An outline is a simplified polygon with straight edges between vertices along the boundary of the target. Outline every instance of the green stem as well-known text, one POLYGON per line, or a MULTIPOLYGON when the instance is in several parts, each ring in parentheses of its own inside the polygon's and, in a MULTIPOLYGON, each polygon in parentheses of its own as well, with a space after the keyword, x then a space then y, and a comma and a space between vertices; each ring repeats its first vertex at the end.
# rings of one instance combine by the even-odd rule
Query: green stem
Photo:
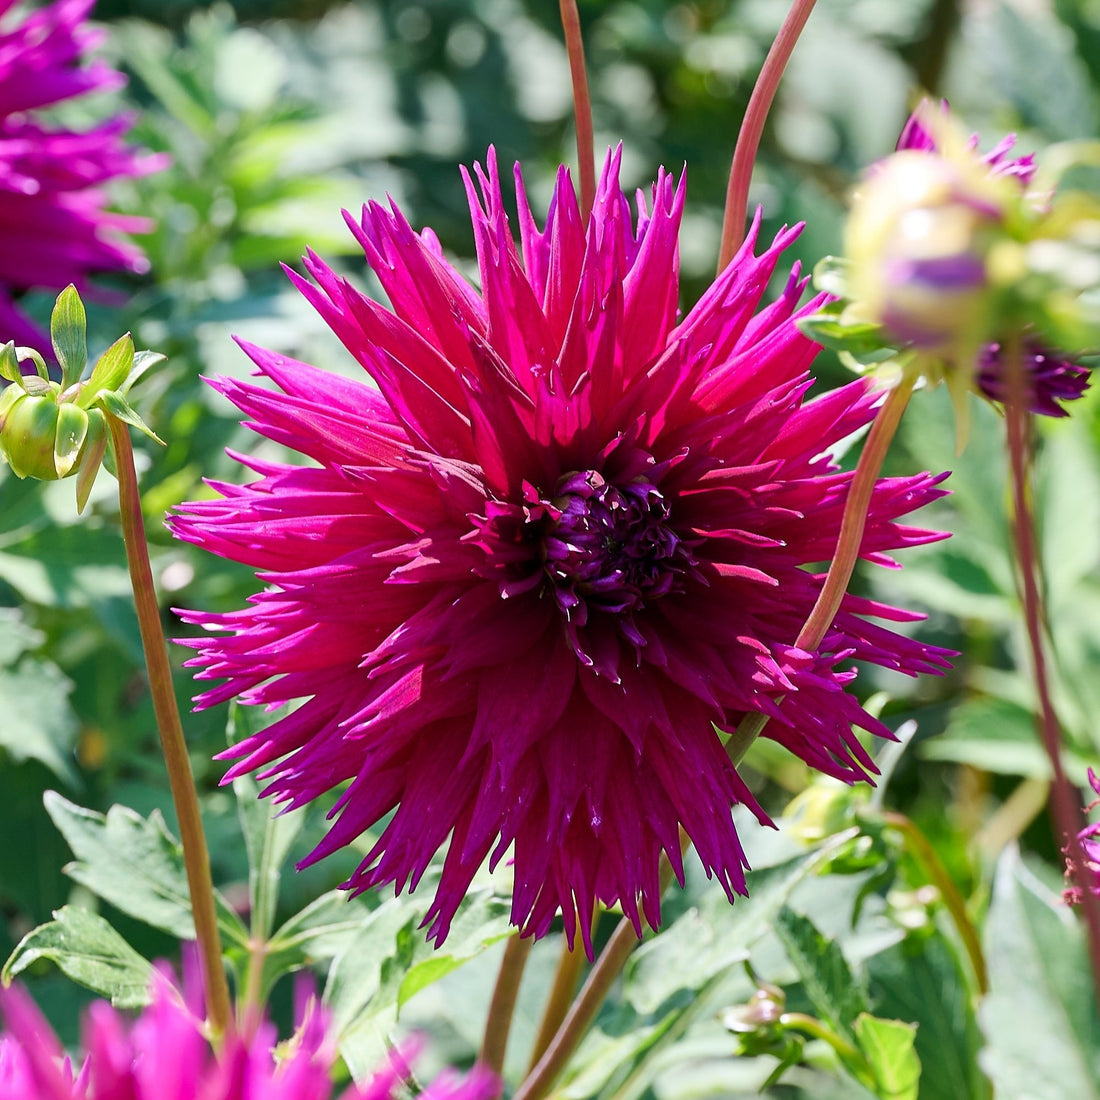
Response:
POLYGON ((793 0, 791 7, 770 49, 756 82, 737 139, 728 184, 718 265, 719 274, 727 267, 742 240, 747 210, 750 181, 764 125, 781 78, 798 39, 814 7, 816 0, 793 0))
POLYGON ((818 1019, 807 1014, 795 1012, 781 1014, 778 1021, 779 1025, 785 1028, 796 1029, 826 1042, 847 1062, 861 1069, 869 1081, 873 1083, 874 1077, 869 1064, 858 1049, 818 1019))
MULTIPOLYGON (((512 1100, 541 1100, 550 1089, 583 1037, 639 940, 636 930, 630 920, 624 916, 591 969, 581 990, 547 1048, 514 1095, 512 1100)), ((659 889, 662 895, 674 878, 670 861, 663 855, 660 866, 659 889)), ((690 843, 686 834, 681 833, 681 852, 685 851, 690 843)))
POLYGON ((576 0, 559 0, 560 14, 569 61, 573 92, 582 221, 587 225, 594 201, 596 188, 594 134, 591 99, 586 69, 582 36, 576 0))
MULTIPOLYGON (((1087 875, 1087 860, 1078 836, 1082 820, 1078 795, 1065 773, 1061 757, 1061 730, 1051 696, 1043 643, 1043 608, 1037 580, 1038 556, 1028 494, 1028 434, 1030 419, 1026 377, 1021 340, 1017 337, 1006 343, 1009 397, 1006 407, 1006 421, 1014 513, 1013 532, 1021 579, 1026 629, 1039 705, 1038 726, 1052 769, 1051 807, 1057 841, 1065 842, 1077 875, 1087 875)), ((1100 1000, 1100 899, 1093 894, 1088 881, 1079 881, 1095 989, 1100 1000)))
POLYGON ((527 1071, 529 1075, 542 1057, 565 1018, 574 995, 585 956, 578 946, 571 947, 563 934, 562 949, 552 986, 540 1023, 527 1071))
POLYGON ((221 1036, 230 1024, 230 998, 222 960, 208 852, 200 815, 198 800, 172 682, 170 666, 152 576, 133 454, 127 427, 122 422, 106 414, 118 475, 121 522, 156 721, 178 821, 196 933, 204 968, 206 1005, 212 1030, 221 1036))
POLYGON ((881 814, 881 820, 901 833, 913 854, 922 865, 937 889, 956 927, 970 961, 981 994, 988 992, 988 974, 978 934, 966 910, 964 899, 934 848, 922 832, 910 818, 898 812, 888 811, 881 814))
POLYGON ((515 934, 508 940, 491 999, 479 1060, 499 1078, 502 1074, 509 1035, 519 988, 533 939, 515 934))
MULTIPOLYGON (((886 455, 913 390, 915 379, 906 372, 890 392, 877 414, 855 470, 846 499, 836 551, 815 604, 794 644, 805 652, 812 652, 820 646, 840 607, 858 559, 868 512, 874 489, 886 455)), ((767 725, 768 717, 754 712, 746 715, 727 741, 726 750, 733 763, 739 764, 750 746, 767 725)))

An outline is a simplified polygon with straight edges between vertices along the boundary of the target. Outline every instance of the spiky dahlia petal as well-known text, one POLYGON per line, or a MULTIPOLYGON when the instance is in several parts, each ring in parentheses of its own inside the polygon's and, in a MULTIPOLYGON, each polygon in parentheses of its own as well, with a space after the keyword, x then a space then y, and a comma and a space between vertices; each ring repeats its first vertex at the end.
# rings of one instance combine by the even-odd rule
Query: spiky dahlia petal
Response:
MULTIPOLYGON (((716 734, 755 709, 776 716, 767 732, 815 767, 851 782, 874 769, 852 726, 886 735, 850 692, 852 658, 913 674, 946 668, 946 654, 869 620, 906 621, 914 615, 848 596, 820 653, 792 647, 823 581, 810 567, 833 555, 850 477, 832 466, 828 449, 870 421, 880 399, 862 381, 807 402, 814 345, 796 327, 805 281, 796 270, 775 302, 761 302, 794 228, 758 250, 759 218, 734 261, 687 315, 678 315, 677 239, 686 185, 665 172, 633 208, 618 186, 619 153, 606 160, 587 230, 566 170, 559 173, 544 227, 535 222, 517 169, 519 245, 508 226, 495 157, 466 176, 482 287, 477 291, 396 208, 369 204, 349 223, 391 303, 387 310, 310 255, 295 282, 377 386, 348 381, 246 344, 260 381, 214 381, 255 431, 308 457, 310 466, 242 460, 258 477, 245 487, 217 486, 223 499, 185 505, 170 522, 177 536, 257 568, 265 586, 242 611, 179 613, 211 634, 191 641, 197 678, 221 682, 199 697, 201 707, 235 696, 259 705, 304 700, 296 710, 234 748, 229 777, 256 771, 273 798, 296 806, 345 783, 318 860, 394 814, 346 885, 414 887, 439 849, 447 852, 426 923, 440 941, 477 868, 513 856, 513 921, 538 936, 561 914, 571 937, 594 903, 619 904, 637 926, 660 919, 657 868, 663 851, 680 874, 679 828, 730 896, 744 891, 747 862, 729 808, 741 801, 766 822, 716 734)), ((942 537, 901 520, 941 493, 936 476, 882 480, 873 495, 863 556, 886 565, 892 550, 942 537)))
MULTIPOLYGON (((231 1029, 214 1052, 204 1034, 202 1018, 172 986, 168 975, 159 972, 153 983, 152 1002, 135 1021, 128 1020, 105 1001, 94 1001, 83 1020, 84 1061, 76 1075, 49 1025, 22 987, 0 988, 0 1016, 8 1025, 0 1037, 0 1094, 7 1100, 330 1100, 334 1093, 331 1070, 337 1054, 328 1016, 300 984, 297 998, 298 1030, 276 1056, 276 1032, 267 1021, 255 1021, 244 1031, 231 1029)), ((491 1100, 499 1094, 498 1083, 491 1073, 479 1068, 464 1078, 446 1072, 419 1094, 426 1100, 491 1100)), ((343 1091, 341 1100, 395 1100, 410 1074, 405 1055, 415 1053, 411 1043, 403 1052, 395 1051, 365 1085, 343 1091)))

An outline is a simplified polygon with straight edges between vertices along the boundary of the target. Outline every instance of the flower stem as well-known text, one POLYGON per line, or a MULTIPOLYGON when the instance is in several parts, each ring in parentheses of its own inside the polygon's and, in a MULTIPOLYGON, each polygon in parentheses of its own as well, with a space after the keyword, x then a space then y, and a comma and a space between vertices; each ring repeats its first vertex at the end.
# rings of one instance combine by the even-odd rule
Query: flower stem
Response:
MULTIPOLYGON (((857 464, 846 499, 836 551, 815 604, 794 644, 805 652, 812 652, 820 646, 840 607, 859 556, 868 510, 879 473, 913 389, 915 379, 904 373, 879 409, 857 464)), ((754 712, 745 716, 727 742, 726 750, 734 764, 739 764, 750 746, 767 725, 767 716, 754 712)))
MULTIPOLYGON (((584 1035, 639 940, 637 932, 630 920, 623 917, 587 976, 586 981, 547 1048, 514 1095, 512 1100, 539 1100, 546 1095, 584 1035)), ((662 895, 673 880, 673 870, 667 856, 663 856, 660 863, 659 890, 662 895)), ((690 840, 681 830, 681 851, 685 852, 690 840)))
POLYGON ((566 1016, 577 986, 577 982, 584 960, 584 954, 576 945, 571 948, 563 933, 562 950, 550 992, 533 1046, 527 1073, 531 1074, 547 1049, 566 1016))
POLYGON ((533 939, 515 934, 508 940, 492 995, 479 1057, 479 1061, 500 1078, 502 1074, 507 1045, 519 988, 533 939))
POLYGON ((752 92, 739 132, 732 161, 728 184, 718 265, 719 274, 727 267, 743 237, 751 176, 765 122, 781 78, 798 39, 815 5, 815 0, 793 0, 787 15, 769 51, 752 92))
MULTIPOLYGON (((1038 727, 1052 770, 1051 807, 1057 841, 1064 838, 1074 867, 1080 875, 1088 865, 1079 838, 1081 809, 1076 792, 1065 773, 1061 757, 1061 730, 1051 697, 1042 638, 1043 611, 1037 580, 1038 556, 1028 496, 1028 399, 1021 341, 1017 338, 1007 343, 1007 364, 1010 399, 1005 406, 1014 518, 1012 526, 1021 579, 1025 621, 1033 673, 1039 704, 1038 727)), ((1087 882, 1080 882, 1095 989, 1100 1000, 1100 899, 1093 894, 1087 882)))
POLYGON ((596 186, 594 136, 591 99, 586 69, 582 36, 576 0, 558 0, 572 79, 582 221, 587 225, 594 201, 596 186))
POLYGON ((901 833, 912 853, 922 865, 936 887, 956 927, 970 961, 981 994, 988 992, 988 974, 978 934, 966 910, 964 899, 931 843, 911 819, 898 812, 888 811, 881 814, 881 820, 901 833))
POLYGON ((156 720, 178 822, 198 944, 203 961, 206 1001, 210 1024, 216 1035, 224 1034, 230 1022, 230 999, 222 958, 208 853, 199 810, 198 800, 176 700, 149 559, 132 447, 126 425, 107 413, 119 484, 120 511, 124 540, 156 720))

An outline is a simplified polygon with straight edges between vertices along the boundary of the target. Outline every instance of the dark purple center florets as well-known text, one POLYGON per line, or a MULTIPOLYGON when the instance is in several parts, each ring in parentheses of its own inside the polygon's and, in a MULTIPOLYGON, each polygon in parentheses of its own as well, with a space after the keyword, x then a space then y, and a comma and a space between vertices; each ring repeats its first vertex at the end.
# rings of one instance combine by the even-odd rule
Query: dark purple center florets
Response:
POLYGON ((531 501, 531 520, 537 523, 540 539, 539 551, 545 576, 549 579, 556 602, 567 617, 583 623, 589 608, 617 613, 637 611, 648 601, 681 588, 685 570, 692 562, 675 531, 668 525, 669 507, 657 487, 640 478, 621 486, 613 485, 594 469, 570 473, 561 479, 552 498, 531 501))

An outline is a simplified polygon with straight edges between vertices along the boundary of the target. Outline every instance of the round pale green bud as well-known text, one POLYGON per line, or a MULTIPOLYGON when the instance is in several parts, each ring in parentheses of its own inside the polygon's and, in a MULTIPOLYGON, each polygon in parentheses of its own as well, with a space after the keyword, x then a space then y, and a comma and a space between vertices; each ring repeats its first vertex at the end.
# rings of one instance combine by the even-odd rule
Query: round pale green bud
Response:
POLYGON ((995 176, 968 151, 965 156, 951 157, 935 151, 910 149, 899 152, 874 165, 855 193, 845 239, 850 266, 851 315, 883 326, 893 340, 930 353, 948 355, 981 339, 981 331, 991 307, 989 257, 998 240, 1013 197, 1013 183, 995 176))
POLYGON ((52 481, 77 473, 85 456, 95 451, 105 435, 107 427, 100 409, 85 410, 70 401, 60 401, 60 388, 56 382, 44 385, 42 393, 27 393, 14 386, 5 391, 0 408, 0 451, 18 477, 52 481))

